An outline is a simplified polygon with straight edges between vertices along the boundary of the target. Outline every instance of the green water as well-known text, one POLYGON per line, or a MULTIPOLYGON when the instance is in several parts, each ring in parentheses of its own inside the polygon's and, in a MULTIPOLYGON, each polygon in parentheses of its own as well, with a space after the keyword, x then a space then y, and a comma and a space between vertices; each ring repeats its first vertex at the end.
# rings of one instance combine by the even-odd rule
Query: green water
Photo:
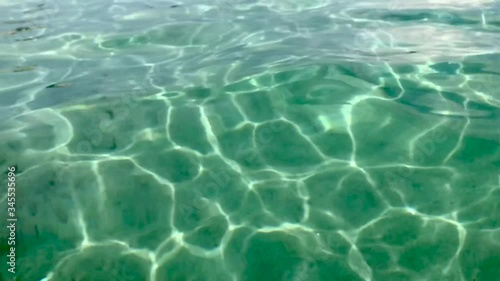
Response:
POLYGON ((182 1, 22 1, 17 3, 0 0, 0 155, 1 181, 0 280, 45 281, 478 281, 500 281, 500 3, 493 1, 363 1, 295 0, 182 1), (12 235, 7 226, 15 220, 15 270, 9 264, 12 235), (15 171, 15 206, 8 196, 9 168, 15 171))

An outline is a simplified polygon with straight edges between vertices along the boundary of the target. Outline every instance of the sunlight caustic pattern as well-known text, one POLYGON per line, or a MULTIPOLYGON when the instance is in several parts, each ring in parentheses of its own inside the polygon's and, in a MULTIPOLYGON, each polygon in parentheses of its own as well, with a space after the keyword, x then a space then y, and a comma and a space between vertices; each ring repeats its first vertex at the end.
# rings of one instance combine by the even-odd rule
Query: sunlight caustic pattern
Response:
MULTIPOLYGON (((49 29, 29 40, 13 41, 0 54, 5 69, 0 86, 1 118, 10 122, 0 122, 0 167, 18 166, 17 195, 19 223, 18 270, 21 280, 67 281, 188 280, 204 281, 329 280, 363 281, 392 280, 498 280, 500 258, 500 151, 498 66, 490 63, 499 57, 489 48, 499 35, 484 32, 484 45, 462 40, 473 32, 451 26, 440 33, 455 37, 457 53, 445 54, 446 40, 419 44, 419 38, 409 38, 405 31, 437 30, 444 18, 429 14, 429 21, 403 27, 393 24, 407 15, 391 16, 351 4, 334 15, 331 1, 286 1, 231 3, 218 21, 213 19, 214 3, 150 3, 138 12, 133 1, 108 3, 105 9, 90 1, 88 7, 104 11, 77 31, 55 24, 63 20, 55 15, 49 29), (380 32, 365 32, 365 26, 380 25, 380 32), (121 33, 106 32, 112 23, 120 27, 121 33), (255 11, 267 15, 268 23, 253 15, 255 11), (8 51, 16 52, 20 58, 7 58, 8 51), (346 40, 337 43, 329 34, 346 40), (178 23, 181 18, 200 21, 178 23), (272 22, 274 29, 263 29, 272 22)), ((87 11, 62 2, 51 11, 76 10, 69 16, 81 21, 87 11)), ((6 205, 6 194, 1 193, 0 203, 6 205)), ((407 6, 392 9, 412 10, 407 6)), ((484 28, 480 21, 473 27, 484 28)))

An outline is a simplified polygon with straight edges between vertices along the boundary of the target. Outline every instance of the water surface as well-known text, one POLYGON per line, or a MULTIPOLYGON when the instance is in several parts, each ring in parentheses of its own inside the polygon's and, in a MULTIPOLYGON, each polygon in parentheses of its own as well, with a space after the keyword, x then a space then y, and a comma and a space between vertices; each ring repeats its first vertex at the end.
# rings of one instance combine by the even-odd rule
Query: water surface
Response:
MULTIPOLYGON (((4 270, 8 252, 6 227, 0 232, 1 280, 87 281, 266 281, 367 280, 500 281, 500 5, 498 1, 275 0, 195 1, 33 1, 11 2, 1 0, 0 47, 0 168, 16 166, 16 275, 4 270)), ((7 189, 0 192, 2 210, 7 208, 7 189)), ((0 218, 6 222, 8 212, 2 211, 0 218)))

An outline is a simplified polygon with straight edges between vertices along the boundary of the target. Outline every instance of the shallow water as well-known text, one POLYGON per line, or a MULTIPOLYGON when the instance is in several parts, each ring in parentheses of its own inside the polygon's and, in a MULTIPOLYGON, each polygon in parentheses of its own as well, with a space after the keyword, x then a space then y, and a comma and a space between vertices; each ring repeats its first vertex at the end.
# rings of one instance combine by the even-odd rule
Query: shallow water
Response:
POLYGON ((5 171, 0 196, 2 222, 15 217, 15 274, 9 271, 10 231, 5 226, 0 233, 0 280, 102 281, 207 281, 356 280, 500 281, 500 1, 379 1, 284 0, 186 1, 26 1, 16 3, 0 0, 2 15, 0 29, 0 168, 5 171), (15 215, 10 216, 7 188, 9 166, 15 168, 15 215))

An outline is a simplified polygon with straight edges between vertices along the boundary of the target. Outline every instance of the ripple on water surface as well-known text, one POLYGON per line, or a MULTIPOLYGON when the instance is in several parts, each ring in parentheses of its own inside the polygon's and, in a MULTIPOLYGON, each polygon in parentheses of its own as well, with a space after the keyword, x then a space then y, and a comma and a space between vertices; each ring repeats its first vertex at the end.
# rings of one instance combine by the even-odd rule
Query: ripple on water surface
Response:
MULTIPOLYGON (((151 2, 124 1, 52 2, 15 4, 0 0, 0 6, 11 13, 0 25, 0 167, 16 166, 16 274, 3 270, 0 280, 90 281, 131 280, 263 281, 268 280, 360 280, 499 281, 500 247, 500 122, 498 2, 492 1, 360 1, 215 1, 151 2)), ((1 262, 7 264, 10 245, 0 246, 1 262)), ((4 188, 0 201, 5 210, 10 202, 4 188)), ((8 231, 0 231, 0 241, 7 241, 8 231)))

